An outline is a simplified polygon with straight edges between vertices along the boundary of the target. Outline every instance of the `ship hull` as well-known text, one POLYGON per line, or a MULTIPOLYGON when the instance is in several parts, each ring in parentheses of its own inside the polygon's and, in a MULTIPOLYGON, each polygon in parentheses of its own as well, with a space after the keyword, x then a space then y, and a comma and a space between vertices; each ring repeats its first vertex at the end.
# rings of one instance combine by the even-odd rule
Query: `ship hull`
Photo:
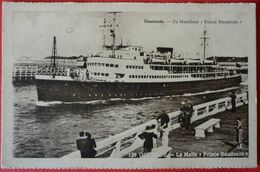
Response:
POLYGON ((131 98, 152 97, 163 96, 176 95, 180 95, 186 93, 193 93, 200 92, 208 90, 216 90, 235 86, 240 84, 241 80, 241 75, 233 77, 218 79, 198 80, 194 81, 178 82, 152 83, 139 83, 109 82, 86 82, 74 81, 52 80, 46 80, 36 79, 36 83, 38 96, 38 101, 54 101, 71 102, 82 101, 103 100, 117 98, 121 98, 126 99, 131 98))

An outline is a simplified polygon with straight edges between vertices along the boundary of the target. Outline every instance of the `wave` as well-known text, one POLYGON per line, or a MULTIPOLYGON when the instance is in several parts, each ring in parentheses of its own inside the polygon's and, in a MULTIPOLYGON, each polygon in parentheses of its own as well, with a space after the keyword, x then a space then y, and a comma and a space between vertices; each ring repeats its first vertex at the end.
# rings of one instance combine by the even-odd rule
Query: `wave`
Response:
MULTIPOLYGON (((158 98, 158 97, 142 97, 142 98, 130 98, 129 100, 133 100, 133 101, 140 101, 140 100, 150 100, 150 99, 155 99, 158 98)), ((160 98, 160 97, 159 97, 160 98)))
POLYGON ((108 100, 109 102, 109 100, 112 101, 120 101, 125 100, 127 99, 119 98, 112 98, 108 100))
POLYGON ((240 87, 238 86, 234 87, 232 87, 223 89, 215 90, 209 90, 201 92, 195 93, 186 93, 181 96, 184 96, 185 97, 199 95, 208 94, 222 92, 228 91, 232 90, 237 89, 240 87))
POLYGON ((100 104, 105 104, 109 102, 110 101, 123 101, 127 99, 117 98, 112 98, 114 99, 104 100, 100 100, 86 101, 82 101, 70 102, 54 101, 47 102, 41 101, 36 102, 35 104, 38 106, 49 106, 63 104, 67 105, 70 104, 80 104, 85 105, 89 104, 93 105, 100 104))
POLYGON ((38 106, 43 106, 44 107, 58 104, 62 104, 64 102, 58 101, 45 102, 43 101, 37 101, 35 104, 38 106))
POLYGON ((38 106, 43 106, 43 107, 56 105, 65 104, 99 104, 107 102, 104 100, 96 100, 94 101, 84 101, 74 102, 70 102, 54 101, 47 102, 41 101, 37 101, 35 104, 38 106))

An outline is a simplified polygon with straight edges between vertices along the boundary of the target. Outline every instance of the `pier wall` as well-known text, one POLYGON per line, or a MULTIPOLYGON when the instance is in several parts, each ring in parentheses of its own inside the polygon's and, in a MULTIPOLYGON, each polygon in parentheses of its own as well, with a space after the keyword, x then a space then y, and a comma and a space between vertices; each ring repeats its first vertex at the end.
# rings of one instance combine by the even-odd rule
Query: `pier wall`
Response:
MULTIPOLYGON (((101 157, 103 158, 108 157, 119 158, 127 156, 131 152, 143 146, 143 141, 137 136, 145 130, 146 126, 150 126, 154 123, 158 129, 158 123, 155 119, 130 129, 118 134, 105 139, 97 143, 97 157, 101 157)), ((191 123, 206 117, 231 109, 231 98, 229 97, 220 99, 193 106, 194 111, 191 119, 191 123)), ((180 127, 180 123, 178 121, 178 116, 180 115, 180 111, 176 111, 174 112, 168 113, 170 120, 169 130, 171 131, 180 127)), ((237 107, 248 103, 248 98, 246 93, 237 95, 236 102, 237 107)), ((69 154, 60 158, 80 158, 80 154, 79 150, 69 154)))

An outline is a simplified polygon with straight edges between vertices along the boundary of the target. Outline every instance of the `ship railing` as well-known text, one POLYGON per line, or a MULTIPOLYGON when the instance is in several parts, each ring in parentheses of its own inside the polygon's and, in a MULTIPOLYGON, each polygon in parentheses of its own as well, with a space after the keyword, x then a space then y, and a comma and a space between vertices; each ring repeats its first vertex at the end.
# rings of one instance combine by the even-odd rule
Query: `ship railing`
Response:
MULTIPOLYGON (((143 140, 142 140, 137 136, 145 131, 146 126, 150 126, 154 124, 157 130, 159 126, 158 122, 154 119, 147 122, 138 126, 136 126, 130 129, 97 142, 97 153, 96 157, 103 157, 101 158, 110 157, 114 158, 129 157, 135 151, 140 151, 141 153, 141 148, 143 144, 143 140)), ((229 97, 220 99, 193 106, 194 111, 191 117, 191 123, 206 117, 231 109, 231 98, 229 97)), ((179 118, 181 112, 179 111, 168 113, 170 118, 169 127, 169 131, 176 129, 180 127, 179 118)), ((248 95, 246 93, 237 95, 236 100, 236 107, 241 106, 248 103, 248 95)), ((79 150, 69 154, 62 157, 63 158, 80 158, 80 154, 79 150)), ((156 144, 154 148, 158 147, 156 144)), ((163 146, 165 145, 160 145, 163 146)))

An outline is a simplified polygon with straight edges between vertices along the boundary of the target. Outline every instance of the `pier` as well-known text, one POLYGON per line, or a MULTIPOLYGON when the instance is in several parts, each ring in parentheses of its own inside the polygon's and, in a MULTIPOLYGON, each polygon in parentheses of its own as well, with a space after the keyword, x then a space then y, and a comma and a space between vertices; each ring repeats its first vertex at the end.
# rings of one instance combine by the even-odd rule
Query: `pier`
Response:
MULTIPOLYGON (((166 145, 162 145, 162 141, 158 138, 152 151, 152 152, 140 156, 149 158, 160 157, 182 157, 185 155, 179 155, 178 152, 191 152, 185 157, 196 155, 200 152, 227 152, 235 151, 236 144, 235 141, 235 132, 236 118, 238 117, 242 118, 243 124, 243 142, 244 146, 242 150, 247 152, 248 148, 247 144, 248 142, 247 138, 248 132, 247 128, 248 110, 248 98, 247 94, 238 94, 236 100, 237 112, 231 112, 231 98, 229 97, 224 98, 193 106, 194 111, 191 117, 191 124, 190 129, 184 130, 180 127, 180 123, 177 121, 181 111, 179 111, 168 113, 170 120, 168 128, 169 129, 168 142, 166 145), (196 137, 195 134, 194 128, 208 121, 210 119, 219 119, 219 124, 213 124, 206 129, 204 137, 196 137)), ((155 119, 135 127, 113 136, 111 136, 97 143, 97 153, 96 157, 109 158, 130 158, 137 157, 142 150, 143 142, 138 136, 140 134, 145 130, 146 126, 156 125, 156 130, 159 126, 158 123, 155 119)), ((62 157, 60 158, 80 158, 80 151, 76 151, 62 157)), ((202 155, 205 157, 213 156, 215 155, 202 155)))
POLYGON ((38 67, 36 66, 14 66, 13 68, 12 75, 12 79, 13 83, 29 83, 33 82, 35 78, 35 74, 37 73, 38 69, 38 67))
MULTIPOLYGON (((12 76, 12 80, 14 84, 33 84, 35 80, 35 75, 38 74, 46 75, 50 75, 53 73, 49 67, 44 67, 33 65, 35 66, 15 66, 13 67, 12 76)), ((55 75, 58 76, 66 76, 66 67, 58 67, 55 71, 55 75)))

